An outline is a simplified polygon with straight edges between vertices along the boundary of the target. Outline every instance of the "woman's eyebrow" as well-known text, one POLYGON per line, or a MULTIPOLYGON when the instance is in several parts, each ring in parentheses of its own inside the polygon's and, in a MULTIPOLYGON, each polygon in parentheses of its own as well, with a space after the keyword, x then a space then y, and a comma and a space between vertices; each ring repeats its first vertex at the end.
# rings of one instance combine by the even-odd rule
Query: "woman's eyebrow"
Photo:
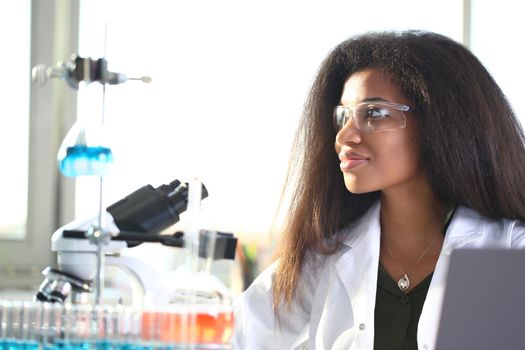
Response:
POLYGON ((346 104, 341 101, 341 104, 344 105, 352 105, 350 106, 356 105, 361 103, 372 102, 392 102, 384 98, 376 96, 377 97, 368 97, 356 102, 357 101, 351 101, 354 102, 350 104, 346 104))
POLYGON ((386 102, 391 102, 381 97, 368 97, 364 99, 359 102, 375 102, 379 101, 386 102))

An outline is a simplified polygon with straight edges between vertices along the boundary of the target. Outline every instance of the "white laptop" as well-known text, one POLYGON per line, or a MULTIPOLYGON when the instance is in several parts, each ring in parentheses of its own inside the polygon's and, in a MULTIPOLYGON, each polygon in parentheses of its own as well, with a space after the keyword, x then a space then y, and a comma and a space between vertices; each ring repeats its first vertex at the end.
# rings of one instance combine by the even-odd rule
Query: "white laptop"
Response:
POLYGON ((436 350, 474 349, 478 350, 515 349, 525 350, 525 250, 484 249, 480 250, 470 249, 460 249, 452 252, 436 346, 436 350))

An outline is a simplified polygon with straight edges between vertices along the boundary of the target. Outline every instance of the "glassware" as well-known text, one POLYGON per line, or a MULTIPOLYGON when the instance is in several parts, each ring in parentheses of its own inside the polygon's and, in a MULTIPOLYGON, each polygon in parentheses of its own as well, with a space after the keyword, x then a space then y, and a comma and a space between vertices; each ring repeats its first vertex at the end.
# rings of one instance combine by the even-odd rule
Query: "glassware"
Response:
POLYGON ((40 317, 39 308, 34 303, 18 301, 2 301, 0 305, 0 349, 7 350, 39 350, 40 317))
POLYGON ((106 141, 105 130, 103 126, 95 123, 86 123, 81 121, 77 121, 66 135, 61 145, 57 156, 59 169, 65 176, 72 177, 87 175, 96 175, 100 176, 107 173, 113 161, 113 155, 111 149, 106 141))
MULTIPOLYGON (((230 349, 230 340, 233 330, 233 315, 229 300, 215 294, 217 288, 213 287, 208 290, 215 290, 209 294, 202 293, 190 296, 195 304, 184 304, 179 302, 188 298, 187 290, 177 289, 177 295, 172 295, 178 302, 163 308, 136 309, 131 307, 100 305, 94 307, 90 305, 65 305, 36 302, 0 301, 0 350, 147 350, 210 349, 223 350, 230 349)), ((190 285, 196 286, 201 282, 214 283, 207 276, 202 279, 198 278, 190 285)))
POLYGON ((142 339, 164 343, 177 344, 181 346, 215 346, 219 349, 228 348, 233 333, 234 321, 232 305, 229 291, 219 279, 205 272, 195 272, 179 270, 168 273, 164 276, 155 292, 147 296, 147 305, 142 315, 141 325, 142 323, 141 335, 142 339))

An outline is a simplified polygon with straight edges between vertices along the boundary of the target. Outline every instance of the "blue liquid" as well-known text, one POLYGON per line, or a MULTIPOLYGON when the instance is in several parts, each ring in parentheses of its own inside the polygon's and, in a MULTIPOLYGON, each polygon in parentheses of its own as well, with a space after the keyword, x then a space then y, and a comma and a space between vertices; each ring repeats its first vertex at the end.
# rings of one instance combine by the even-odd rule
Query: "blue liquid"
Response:
POLYGON ((72 340, 56 339, 52 347, 48 348, 51 350, 88 350, 95 349, 95 348, 92 343, 86 340, 72 340))
POLYGON ((81 145, 74 145, 76 146, 66 148, 66 157, 58 162, 60 170, 65 176, 72 177, 83 175, 102 175, 107 173, 109 167, 113 162, 113 156, 110 148, 100 146, 92 147, 81 145))
MULTIPOLYGON (((153 347, 135 343, 118 341, 100 340, 95 340, 94 342, 90 342, 86 340, 76 340, 66 341, 61 339, 55 341, 53 345, 44 347, 44 350, 153 350, 153 347)), ((23 349, 11 349, 14 350, 25 350, 23 349)))
MULTIPOLYGON (((63 339, 57 339, 51 344, 42 344, 35 341, 29 340, 0 339, 0 350, 70 350, 154 350, 153 346, 142 343, 138 343, 119 341, 101 340, 97 340, 93 343, 86 340, 73 340, 67 341, 63 339)), ((168 344, 159 346, 157 343, 155 349, 162 350, 171 350, 175 348, 168 344)))
POLYGON ((140 344, 128 342, 116 341, 101 340, 97 340, 95 344, 95 350, 152 350, 153 348, 149 346, 145 346, 140 344))
POLYGON ((0 339, 0 350, 38 350, 39 348, 39 343, 35 341, 27 340, 4 339, 0 339))

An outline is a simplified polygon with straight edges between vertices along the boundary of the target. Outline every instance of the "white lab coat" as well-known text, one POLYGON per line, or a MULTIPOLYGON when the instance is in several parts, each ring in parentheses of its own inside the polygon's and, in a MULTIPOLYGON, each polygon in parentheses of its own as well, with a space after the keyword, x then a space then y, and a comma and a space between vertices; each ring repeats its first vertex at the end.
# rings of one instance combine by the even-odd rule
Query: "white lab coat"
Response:
MULTIPOLYGON (((354 225, 344 230, 349 232, 341 250, 332 256, 324 257, 316 255, 308 256, 303 268, 302 279, 298 287, 299 295, 289 311, 283 313, 280 326, 277 325, 272 306, 272 282, 276 263, 265 270, 235 302, 236 315, 235 320, 234 349, 250 350, 297 349, 338 350, 362 350, 373 349, 374 337, 374 312, 376 295, 380 240, 379 201, 354 225)), ((450 223, 420 317, 417 336, 419 349, 430 350, 435 347, 447 270, 451 251, 456 248, 475 248, 488 247, 525 248, 525 223, 505 219, 497 220, 489 219, 466 207, 458 207, 450 223)))

